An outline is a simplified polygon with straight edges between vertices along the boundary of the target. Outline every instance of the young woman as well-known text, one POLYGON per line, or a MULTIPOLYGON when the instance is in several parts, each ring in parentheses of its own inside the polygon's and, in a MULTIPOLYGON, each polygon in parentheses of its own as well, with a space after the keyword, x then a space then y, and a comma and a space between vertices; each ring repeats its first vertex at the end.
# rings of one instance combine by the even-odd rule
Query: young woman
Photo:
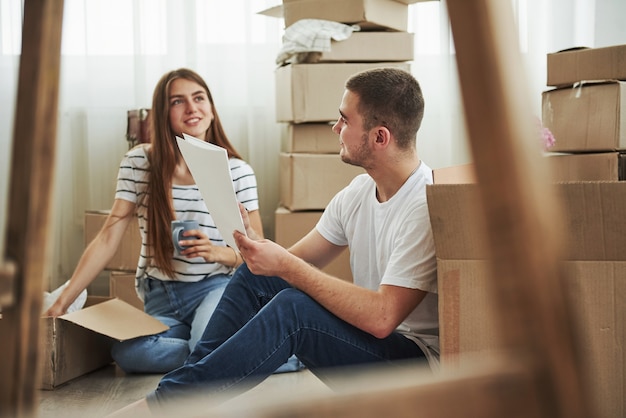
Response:
POLYGON ((177 145, 175 137, 185 133, 225 148, 228 152, 231 174, 237 198, 248 212, 251 225, 257 234, 263 235, 258 200, 256 178, 252 168, 241 158, 228 139, 221 124, 208 86, 196 72, 184 68, 165 73, 155 87, 151 112, 151 143, 139 145, 128 152, 120 163, 115 200, 108 218, 96 237, 85 250, 67 286, 46 314, 53 316, 62 315, 76 298, 101 271, 114 254, 129 223, 137 216, 142 242, 136 273, 137 290, 144 303, 145 311, 170 327, 161 334, 116 343, 112 350, 113 358, 124 371, 139 373, 164 373, 181 366, 202 333, 234 270, 242 261, 239 253, 225 244, 212 219, 177 145), (170 226, 172 220, 197 220, 201 228, 183 234, 190 239, 179 242, 187 248, 180 254, 175 253, 170 226))

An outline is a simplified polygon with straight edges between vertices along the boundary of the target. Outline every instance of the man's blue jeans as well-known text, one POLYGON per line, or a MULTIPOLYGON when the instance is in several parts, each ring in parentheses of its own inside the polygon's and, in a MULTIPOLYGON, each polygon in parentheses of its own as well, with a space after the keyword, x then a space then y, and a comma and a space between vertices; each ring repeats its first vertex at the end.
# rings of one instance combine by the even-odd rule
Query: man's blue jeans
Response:
POLYGON ((229 283, 203 335, 183 366, 165 375, 160 382, 156 390, 148 395, 147 400, 151 407, 197 392, 204 394, 231 390, 235 393, 244 391, 261 382, 294 354, 317 376, 324 380, 325 371, 335 367, 385 362, 390 363, 397 360, 424 358, 424 354, 416 344, 399 333, 394 333, 383 339, 379 339, 341 320, 304 293, 292 287, 285 281, 276 277, 257 276, 251 273, 244 263, 236 272, 229 283))

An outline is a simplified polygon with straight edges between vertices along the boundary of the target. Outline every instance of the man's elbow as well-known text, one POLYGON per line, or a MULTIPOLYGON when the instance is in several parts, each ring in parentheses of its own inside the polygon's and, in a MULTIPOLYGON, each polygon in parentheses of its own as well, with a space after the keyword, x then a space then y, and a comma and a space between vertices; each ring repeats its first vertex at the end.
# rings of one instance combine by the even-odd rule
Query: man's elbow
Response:
POLYGON ((369 333, 375 337, 379 339, 384 339, 391 335, 395 330, 397 326, 396 322, 388 321, 377 321, 370 330, 369 333))

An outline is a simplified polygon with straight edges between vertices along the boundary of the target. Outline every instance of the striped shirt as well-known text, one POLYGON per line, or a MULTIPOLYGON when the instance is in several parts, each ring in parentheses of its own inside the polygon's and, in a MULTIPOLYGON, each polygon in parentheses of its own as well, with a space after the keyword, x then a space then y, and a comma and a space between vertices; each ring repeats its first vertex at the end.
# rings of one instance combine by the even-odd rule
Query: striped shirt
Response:
MULTIPOLYGON (((149 173, 149 164, 143 145, 129 151, 122 160, 119 168, 115 198, 129 201, 135 203, 135 210, 138 220, 142 242, 136 273, 137 280, 147 276, 163 280, 173 280, 189 282, 199 281, 205 277, 221 273, 228 274, 232 268, 218 263, 209 263, 200 257, 190 259, 172 254, 172 265, 176 277, 172 279, 152 265, 147 248, 147 209, 146 202, 149 173)), ((176 219, 181 220, 197 220, 201 229, 209 238, 214 245, 221 246, 226 245, 214 222, 206 206, 196 185, 173 185, 172 190, 173 203, 176 219)), ((243 204, 248 211, 259 210, 256 178, 252 167, 244 161, 232 157, 229 161, 231 175, 237 199, 243 204)))

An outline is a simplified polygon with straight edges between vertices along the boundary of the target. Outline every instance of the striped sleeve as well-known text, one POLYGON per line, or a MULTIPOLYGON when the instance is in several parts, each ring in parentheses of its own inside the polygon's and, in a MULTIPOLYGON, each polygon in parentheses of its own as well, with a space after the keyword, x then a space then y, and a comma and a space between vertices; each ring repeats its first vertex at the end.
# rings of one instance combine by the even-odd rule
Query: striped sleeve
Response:
POLYGON ((241 202, 248 211, 254 211, 259 209, 257 182, 255 174, 251 166, 244 161, 232 157, 229 161, 232 179, 236 195, 238 201, 241 202))
POLYGON ((142 201, 146 192, 148 173, 148 163, 144 149, 141 146, 127 152, 121 161, 118 173, 115 198, 129 201, 136 204, 142 201))

